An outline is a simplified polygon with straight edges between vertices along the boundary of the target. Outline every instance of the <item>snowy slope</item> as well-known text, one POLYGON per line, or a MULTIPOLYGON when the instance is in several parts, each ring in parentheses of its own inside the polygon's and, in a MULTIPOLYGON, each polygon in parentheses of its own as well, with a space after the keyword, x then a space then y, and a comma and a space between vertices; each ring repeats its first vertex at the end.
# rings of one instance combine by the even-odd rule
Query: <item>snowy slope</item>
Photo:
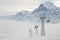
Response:
POLYGON ((36 34, 36 30, 34 28, 36 24, 31 22, 21 21, 12 21, 4 20, 0 20, 0 40, 29 40, 29 29, 31 28, 32 30, 32 37, 30 39, 33 40, 45 40, 45 39, 50 40, 60 40, 60 23, 56 24, 58 23, 55 24, 47 23, 45 23, 45 31, 46 35, 45 38, 43 37, 41 37, 41 24, 37 25, 39 26, 38 30, 38 34, 36 34), (42 39, 42 38, 43 38, 43 39, 42 39))

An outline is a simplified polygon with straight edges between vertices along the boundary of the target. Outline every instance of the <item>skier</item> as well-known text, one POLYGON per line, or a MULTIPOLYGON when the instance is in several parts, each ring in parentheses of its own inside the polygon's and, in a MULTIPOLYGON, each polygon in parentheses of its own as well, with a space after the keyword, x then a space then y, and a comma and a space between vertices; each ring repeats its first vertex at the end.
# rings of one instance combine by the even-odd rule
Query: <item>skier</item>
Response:
POLYGON ((38 27, 40 26, 36 26, 36 24, 34 28, 36 29, 36 34, 38 34, 38 27))

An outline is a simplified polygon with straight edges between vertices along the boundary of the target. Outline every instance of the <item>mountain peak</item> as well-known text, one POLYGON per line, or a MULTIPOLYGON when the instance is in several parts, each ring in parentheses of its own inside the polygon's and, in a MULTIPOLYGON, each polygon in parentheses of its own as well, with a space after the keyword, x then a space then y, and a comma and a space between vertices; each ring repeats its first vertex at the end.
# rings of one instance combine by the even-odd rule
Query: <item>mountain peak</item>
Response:
POLYGON ((49 1, 42 3, 47 5, 50 4, 48 5, 53 5, 55 4, 49 1))
POLYGON ((41 3, 39 7, 34 10, 34 13, 42 11, 45 11, 43 12, 54 9, 57 7, 54 5, 55 4, 49 1, 46 2, 42 3, 41 3))
POLYGON ((51 9, 55 7, 54 3, 53 3, 49 1, 48 1, 44 3, 43 2, 43 6, 47 8, 47 9, 51 9))

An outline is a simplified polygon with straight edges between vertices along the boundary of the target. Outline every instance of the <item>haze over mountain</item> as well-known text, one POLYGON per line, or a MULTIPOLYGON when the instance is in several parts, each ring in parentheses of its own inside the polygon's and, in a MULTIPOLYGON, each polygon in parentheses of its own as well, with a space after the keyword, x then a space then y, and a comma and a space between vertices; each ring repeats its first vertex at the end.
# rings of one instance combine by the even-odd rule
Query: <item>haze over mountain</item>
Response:
POLYGON ((47 18, 44 20, 50 20, 50 22, 59 22, 60 20, 60 7, 56 7, 54 4, 54 3, 48 1, 44 3, 41 3, 39 6, 39 7, 34 10, 30 12, 31 11, 26 11, 26 10, 16 13, 16 15, 3 16, 0 17, 0 19, 4 19, 8 20, 6 19, 13 20, 20 20, 18 21, 22 20, 29 21, 39 22, 40 21, 40 17, 44 16, 45 17, 47 18))

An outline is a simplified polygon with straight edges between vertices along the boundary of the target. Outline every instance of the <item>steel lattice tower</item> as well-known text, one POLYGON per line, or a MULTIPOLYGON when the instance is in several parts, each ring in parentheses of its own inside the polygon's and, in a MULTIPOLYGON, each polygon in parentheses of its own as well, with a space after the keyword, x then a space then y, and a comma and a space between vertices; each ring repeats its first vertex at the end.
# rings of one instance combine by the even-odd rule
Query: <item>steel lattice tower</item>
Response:
POLYGON ((44 23, 44 19, 46 19, 46 17, 40 17, 40 18, 42 22, 41 32, 41 36, 45 36, 45 32, 44 23))

